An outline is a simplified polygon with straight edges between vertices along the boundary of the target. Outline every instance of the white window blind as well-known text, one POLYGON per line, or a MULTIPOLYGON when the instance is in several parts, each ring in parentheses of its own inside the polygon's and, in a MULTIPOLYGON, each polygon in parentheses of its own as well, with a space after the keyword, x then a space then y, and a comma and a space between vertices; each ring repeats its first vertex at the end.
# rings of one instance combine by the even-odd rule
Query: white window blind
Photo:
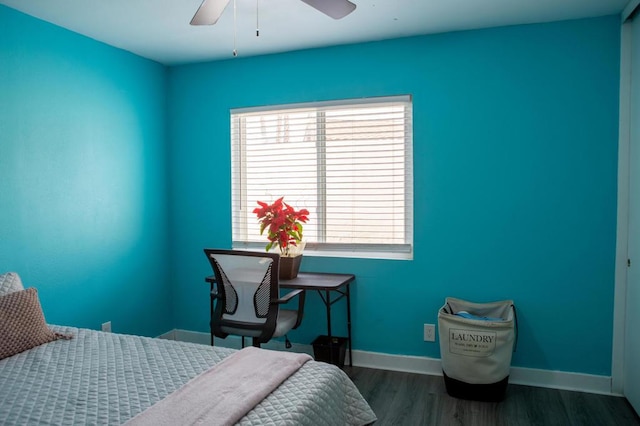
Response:
POLYGON ((259 224, 253 211, 259 201, 270 203, 283 195, 285 202, 297 209, 306 208, 310 212, 309 221, 304 228, 305 251, 336 252, 355 256, 375 253, 384 257, 412 258, 413 221, 412 152, 412 108, 410 95, 341 101, 231 110, 233 244, 235 248, 258 248, 266 246, 266 237, 259 234, 259 224))

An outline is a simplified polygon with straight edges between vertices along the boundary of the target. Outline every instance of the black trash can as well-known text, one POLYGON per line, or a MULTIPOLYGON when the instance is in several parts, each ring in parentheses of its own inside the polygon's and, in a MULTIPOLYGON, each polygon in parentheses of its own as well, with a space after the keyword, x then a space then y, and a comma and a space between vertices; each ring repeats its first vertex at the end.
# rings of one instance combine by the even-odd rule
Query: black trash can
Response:
POLYGON ((346 351, 346 347, 348 342, 348 338, 333 336, 330 338, 326 335, 320 335, 312 342, 315 360, 329 363, 338 366, 340 369, 344 367, 346 351))

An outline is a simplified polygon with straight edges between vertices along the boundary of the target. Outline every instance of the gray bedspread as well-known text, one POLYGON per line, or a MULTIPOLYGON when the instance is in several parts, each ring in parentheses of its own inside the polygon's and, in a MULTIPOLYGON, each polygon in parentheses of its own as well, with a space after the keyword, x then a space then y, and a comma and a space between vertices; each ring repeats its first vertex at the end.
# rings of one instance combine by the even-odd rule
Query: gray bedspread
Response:
MULTIPOLYGON (((232 353, 232 349, 134 336, 98 332, 92 330, 51 326, 55 331, 74 334, 73 340, 59 340, 35 348, 0 361, 0 425, 119 425, 162 399, 194 377, 232 353)), ((335 366, 309 360, 301 369, 282 384, 242 419, 239 425, 363 425, 375 421, 375 415, 346 374, 335 366)))

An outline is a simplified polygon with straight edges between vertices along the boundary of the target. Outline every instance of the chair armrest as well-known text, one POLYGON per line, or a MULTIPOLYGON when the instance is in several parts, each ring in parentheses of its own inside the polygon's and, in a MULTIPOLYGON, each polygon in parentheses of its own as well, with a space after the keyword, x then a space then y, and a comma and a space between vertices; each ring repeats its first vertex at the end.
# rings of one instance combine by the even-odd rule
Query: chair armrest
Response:
POLYGON ((287 303, 294 297, 298 295, 304 291, 304 290, 300 289, 296 289, 288 293, 282 297, 278 299, 272 300, 271 303, 276 304, 283 304, 287 303))
POLYGON ((296 322, 292 329, 296 329, 301 324, 303 316, 306 293, 306 291, 302 289, 297 289, 288 293, 284 296, 278 299, 272 300, 271 303, 276 304, 283 304, 288 302, 294 297, 299 295, 300 296, 298 300, 297 318, 296 322))
POLYGON ((220 299, 222 298, 217 289, 213 289, 210 294, 212 299, 220 299))

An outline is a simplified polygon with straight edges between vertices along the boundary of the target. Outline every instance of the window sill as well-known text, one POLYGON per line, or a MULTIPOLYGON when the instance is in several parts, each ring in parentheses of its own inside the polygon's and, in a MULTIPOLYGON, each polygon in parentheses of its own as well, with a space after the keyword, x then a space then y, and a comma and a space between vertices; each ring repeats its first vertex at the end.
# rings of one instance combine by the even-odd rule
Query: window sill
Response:
POLYGON ((399 253, 391 252, 381 252, 359 251, 345 251, 317 250, 305 249, 303 253, 305 256, 316 257, 327 257, 350 258, 376 259, 385 260, 413 260, 413 256, 412 253, 407 253, 403 252, 399 253))
MULTIPOLYGON (((313 257, 355 258, 389 260, 413 260, 413 251, 386 251, 347 249, 339 250, 333 249, 318 249, 308 244, 302 253, 306 256, 313 257)), ((240 242, 233 242, 232 249, 254 251, 259 252, 263 252, 265 247, 264 243, 260 243, 248 242, 244 243, 240 242)))

